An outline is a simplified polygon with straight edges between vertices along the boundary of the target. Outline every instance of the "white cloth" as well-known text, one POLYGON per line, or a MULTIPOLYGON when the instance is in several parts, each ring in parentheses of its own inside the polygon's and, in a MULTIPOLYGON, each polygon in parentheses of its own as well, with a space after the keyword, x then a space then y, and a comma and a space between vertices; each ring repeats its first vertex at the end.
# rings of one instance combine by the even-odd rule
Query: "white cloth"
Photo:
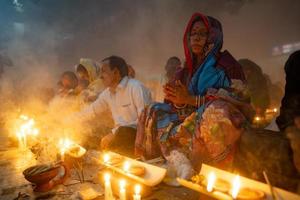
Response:
POLYGON ((280 131, 276 123, 276 117, 274 117, 271 122, 268 126, 263 129, 268 130, 275 131, 279 132, 280 131))
POLYGON ((76 114, 76 118, 81 121, 87 121, 96 117, 107 117, 100 114, 108 108, 111 111, 115 125, 112 131, 113 133, 121 126, 125 126, 136 127, 138 119, 139 114, 141 113, 145 106, 151 103, 151 93, 142 83, 137 80, 126 77, 121 80, 115 91, 111 91, 110 88, 106 88, 98 97, 96 101, 94 102, 88 107, 81 112, 76 114))

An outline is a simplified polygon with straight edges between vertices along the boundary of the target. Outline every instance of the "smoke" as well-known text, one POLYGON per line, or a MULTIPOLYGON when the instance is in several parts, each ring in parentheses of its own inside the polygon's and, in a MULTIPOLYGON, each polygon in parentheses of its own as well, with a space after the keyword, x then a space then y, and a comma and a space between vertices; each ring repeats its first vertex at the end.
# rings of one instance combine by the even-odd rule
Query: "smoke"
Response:
POLYGON ((186 24, 193 12, 200 12, 213 16, 221 21, 224 31, 224 49, 228 49, 235 58, 249 58, 261 66, 264 72, 269 74, 274 81, 284 81, 283 65, 288 56, 272 56, 272 48, 277 45, 300 41, 300 14, 297 10, 300 6, 300 0, 267 0, 263 1, 255 0, 162 0, 141 1, 137 0, 92 0, 88 1, 84 0, 12 0, 0 2, 0 53, 8 55, 13 61, 14 67, 5 67, 5 74, 2 78, 0 87, 2 104, 1 111, 22 108, 31 108, 30 104, 35 104, 31 107, 41 107, 38 112, 41 112, 46 109, 43 103, 39 103, 41 91, 47 88, 55 88, 60 74, 66 70, 73 70, 81 57, 91 58, 100 61, 107 56, 114 55, 122 56, 137 71, 137 77, 143 80, 159 76, 163 71, 167 59, 172 56, 177 56, 184 59, 182 39, 186 24))
MULTIPOLYGON (((24 35, 18 38, 23 42, 11 46, 11 42, 16 44, 16 37, 9 38, 8 51, 15 62, 20 66, 24 66, 31 76, 29 68, 30 63, 24 63, 22 59, 28 56, 32 57, 33 66, 42 65, 38 68, 54 76, 67 69, 71 70, 81 57, 89 57, 99 61, 105 57, 114 54, 122 56, 137 70, 140 79, 150 72, 155 76, 161 73, 168 57, 177 56, 184 59, 182 44, 182 38, 187 21, 193 12, 198 11, 216 17, 223 23, 225 40, 224 48, 229 49, 236 58, 247 57, 262 65, 263 69, 270 74, 274 68, 281 68, 285 58, 281 60, 272 57, 271 52, 274 46, 300 40, 298 35, 300 31, 299 22, 300 17, 297 9, 300 5, 299 1, 295 0, 266 1, 248 0, 199 1, 165 0, 140 1, 136 0, 127 1, 123 0, 113 1, 104 0, 87 2, 82 0, 70 1, 52 1, 48 0, 42 1, 35 0, 27 1, 18 0, 8 3, 0 8, 8 10, 8 7, 14 7, 16 3, 22 6, 22 13, 10 11, 10 15, 14 15, 15 21, 22 21, 25 28, 24 35), (279 66, 268 66, 272 62, 279 66)), ((271 74, 278 80, 278 74, 271 74)), ((4 18, 8 16, 0 16, 4 18)))

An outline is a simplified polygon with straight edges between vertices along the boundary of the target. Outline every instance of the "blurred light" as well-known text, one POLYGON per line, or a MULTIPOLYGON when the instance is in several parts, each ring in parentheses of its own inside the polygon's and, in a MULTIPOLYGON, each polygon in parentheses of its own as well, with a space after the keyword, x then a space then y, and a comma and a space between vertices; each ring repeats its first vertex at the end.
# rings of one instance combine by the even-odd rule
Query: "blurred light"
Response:
POLYGON ((289 54, 295 51, 300 49, 300 42, 294 42, 296 43, 291 43, 280 45, 282 46, 277 46, 273 47, 272 51, 272 55, 274 56, 278 56, 286 54, 289 54))

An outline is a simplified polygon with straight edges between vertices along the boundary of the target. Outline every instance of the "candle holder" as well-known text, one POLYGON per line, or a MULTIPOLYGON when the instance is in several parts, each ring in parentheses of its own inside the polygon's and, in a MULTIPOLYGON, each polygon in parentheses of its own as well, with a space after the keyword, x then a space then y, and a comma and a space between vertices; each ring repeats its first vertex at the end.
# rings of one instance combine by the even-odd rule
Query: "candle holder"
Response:
POLYGON ((133 180, 138 183, 152 187, 158 184, 162 181, 166 174, 166 169, 156 166, 135 160, 121 155, 113 152, 105 152, 99 161, 102 164, 109 169, 117 173, 127 177, 133 180))

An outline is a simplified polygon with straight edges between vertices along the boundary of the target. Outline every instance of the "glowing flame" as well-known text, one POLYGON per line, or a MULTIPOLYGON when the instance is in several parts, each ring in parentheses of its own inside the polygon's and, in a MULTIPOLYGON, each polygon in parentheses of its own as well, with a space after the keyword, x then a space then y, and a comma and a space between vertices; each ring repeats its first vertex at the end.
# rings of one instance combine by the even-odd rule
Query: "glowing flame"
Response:
POLYGON ((125 161, 123 166, 123 170, 127 173, 128 173, 130 168, 130 164, 129 161, 125 161))
POLYGON ((212 191, 216 180, 216 176, 214 172, 210 172, 208 176, 207 191, 210 192, 212 191))
POLYGON ((19 141, 19 146, 23 148, 26 148, 27 146, 27 136, 37 136, 39 133, 39 129, 35 127, 35 120, 25 115, 20 115, 19 118, 21 121, 19 125, 18 123, 18 127, 16 131, 16 135, 19 141))
POLYGON ((278 109, 276 107, 275 109, 274 107, 273 112, 277 113, 278 109))
POLYGON ((110 160, 110 156, 107 152, 105 155, 104 153, 103 159, 104 163, 108 163, 110 160))
POLYGON ((257 122, 261 120, 261 118, 257 116, 255 117, 255 121, 257 121, 257 122))
POLYGON ((20 115, 20 119, 27 121, 29 119, 28 116, 24 115, 20 115))
POLYGON ((232 192, 231 194, 234 199, 236 198, 239 192, 241 184, 240 182, 240 178, 238 174, 237 177, 236 175, 232 183, 232 192))
POLYGON ((62 154, 63 154, 70 148, 73 143, 70 139, 66 138, 62 138, 64 139, 60 139, 59 142, 59 146, 61 153, 62 154))

